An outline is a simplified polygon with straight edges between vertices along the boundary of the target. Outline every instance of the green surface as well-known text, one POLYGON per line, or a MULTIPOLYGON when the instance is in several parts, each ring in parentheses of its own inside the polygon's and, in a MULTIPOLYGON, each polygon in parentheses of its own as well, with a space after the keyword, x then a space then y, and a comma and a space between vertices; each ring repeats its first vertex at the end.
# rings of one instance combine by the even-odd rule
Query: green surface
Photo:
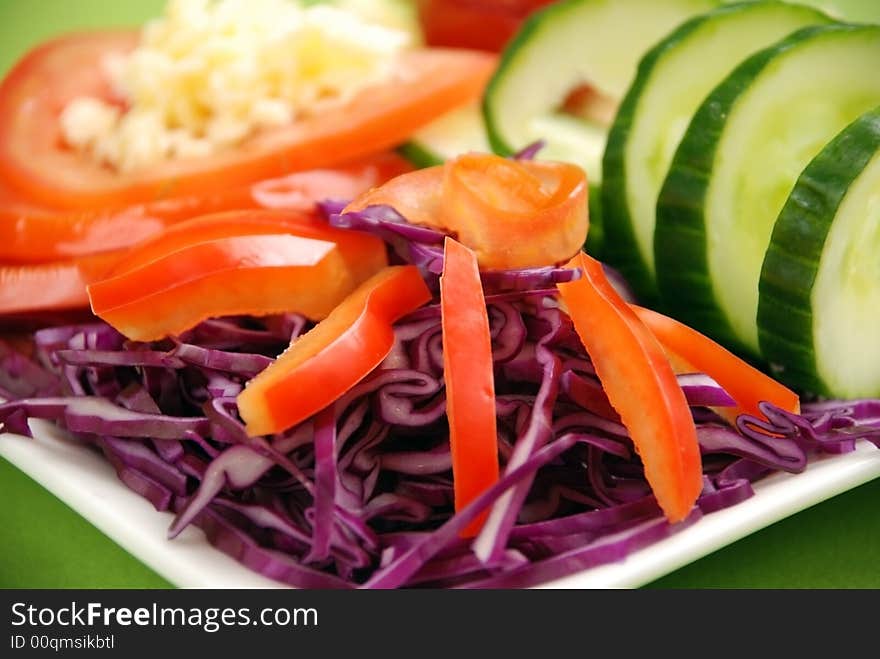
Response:
MULTIPOLYGON (((0 588, 168 588, 168 583, 131 556, 56 498, 4 460, 0 459, 0 491, 4 502, 0 511, 0 588)), ((0 71, 6 71, 28 49, 42 40, 66 31, 108 26, 136 25, 158 12, 165 3, 161 0, 122 0, 110 3, 103 0, 0 0, 0 71)))
POLYGON ((120 0, 113 2, 98 0, 0 0, 0 25, 2 29, 0 40, 0 71, 6 71, 21 54, 40 41, 67 31, 100 27, 136 25, 157 14, 166 3, 162 0, 120 0))
MULTIPOLYGON (((774 525, 667 576, 650 586, 666 588, 801 588, 880 588, 880 568, 876 559, 880 554, 880 479, 842 495, 774 525)), ((26 476, 0 458, 0 587, 51 588, 95 587, 165 588, 168 584, 26 476)), ((156 0, 110 3, 105 0, 39 0, 0 0, 0 25, 4 26, 0 45, 0 69, 5 69, 30 45, 65 28, 134 23, 149 15, 162 4, 156 0)))
POLYGON ((0 458, 0 489, 5 503, 0 511, 0 526, 2 533, 0 544, 0 588, 168 588, 169 584, 127 553, 84 519, 8 462, 0 458))

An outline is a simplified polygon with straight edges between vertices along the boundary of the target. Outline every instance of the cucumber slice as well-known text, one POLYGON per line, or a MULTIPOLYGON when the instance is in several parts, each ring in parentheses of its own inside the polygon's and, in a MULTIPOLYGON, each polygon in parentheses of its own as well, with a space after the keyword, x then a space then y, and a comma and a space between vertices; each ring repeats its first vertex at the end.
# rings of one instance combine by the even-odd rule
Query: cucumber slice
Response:
POLYGON ((673 156, 692 116, 708 93, 745 58, 803 27, 831 22, 827 16, 812 8, 779 2, 750 2, 730 5, 690 19, 648 52, 640 63, 637 75, 621 106, 610 132, 604 159, 603 204, 608 242, 607 259, 622 272, 643 300, 657 299, 654 260, 654 236, 656 201, 673 156))
POLYGON ((797 0, 802 4, 812 6, 822 10, 835 19, 849 22, 872 23, 880 23, 880 3, 875 0, 797 0))
POLYGON ((777 368, 779 378, 795 388, 827 396, 852 398, 880 396, 880 342, 876 341, 880 314, 880 178, 880 107, 859 117, 820 152, 802 173, 775 224, 761 273, 758 321, 761 351, 771 363, 785 364, 785 370, 777 368))
POLYGON ((685 321, 741 351, 758 355, 757 313, 759 276, 773 225, 800 173, 829 140, 862 113, 880 103, 880 78, 876 74, 876 62, 880 61, 880 26, 834 25, 807 28, 748 58, 711 93, 697 111, 675 155, 658 200, 655 251, 658 284, 665 303, 685 321))
POLYGON ((490 151, 479 103, 475 102, 452 111, 437 119, 419 131, 404 145, 399 149, 401 153, 418 167, 425 167, 440 164, 447 160, 470 151, 486 152, 490 151))
POLYGON ((689 17, 718 5, 718 0, 563 0, 531 15, 505 49, 497 70, 487 87, 483 107, 490 143, 496 152, 507 156, 540 139, 547 143, 540 157, 572 162, 584 167, 592 183, 601 182, 601 160, 611 114, 632 80, 640 55, 666 33, 689 17), (572 91, 586 84, 595 89, 603 112, 595 112, 593 121, 564 114, 559 111, 572 91))

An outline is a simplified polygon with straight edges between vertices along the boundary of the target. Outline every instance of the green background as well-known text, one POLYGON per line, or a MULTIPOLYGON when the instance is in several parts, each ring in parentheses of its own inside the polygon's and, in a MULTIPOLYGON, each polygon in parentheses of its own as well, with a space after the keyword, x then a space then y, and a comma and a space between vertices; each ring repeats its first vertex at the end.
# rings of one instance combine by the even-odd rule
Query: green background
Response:
MULTIPOLYGON (((680 588, 880 588, 880 479, 816 506, 754 534, 656 581, 649 587, 680 588)), ((166 588, 169 584, 127 553, 49 493, 11 465, 0 458, 0 588, 166 588)), ((157 13, 164 3, 159 0, 33 0, 0 0, 0 71, 5 71, 33 44, 66 30, 136 24, 157 13)), ((880 3, 867 0, 838 0, 837 5, 880 10, 880 3)))

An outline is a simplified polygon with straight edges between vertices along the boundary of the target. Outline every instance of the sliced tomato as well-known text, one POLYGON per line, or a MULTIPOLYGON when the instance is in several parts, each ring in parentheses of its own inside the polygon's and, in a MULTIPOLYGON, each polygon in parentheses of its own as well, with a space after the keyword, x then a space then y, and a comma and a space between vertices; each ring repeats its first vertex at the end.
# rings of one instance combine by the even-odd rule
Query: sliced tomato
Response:
POLYGON ((587 181, 582 169, 571 164, 545 161, 515 161, 493 155, 472 153, 463 155, 442 165, 401 175, 355 199, 344 211, 360 210, 372 205, 387 205, 393 207, 410 222, 439 228, 455 234, 460 242, 475 251, 481 267, 487 269, 503 269, 536 267, 565 262, 582 247, 588 230, 587 181))
MULTIPOLYGON (((499 478, 498 446, 492 350, 488 316, 475 253, 448 237, 445 242, 443 273, 440 280, 440 291, 444 372, 452 461, 455 510, 461 510, 492 486, 499 478)), ((462 537, 473 537, 478 533, 489 513, 488 509, 462 531, 462 537)))
POLYGON ((257 315, 296 311, 314 319, 324 318, 358 283, 334 242, 282 233, 274 234, 235 236, 203 242, 177 250, 141 266, 89 285, 88 292, 93 312, 129 338, 144 341, 156 340, 181 333, 209 317, 240 314, 257 315))
MULTIPOLYGON (((180 250, 202 243, 225 238, 240 236, 288 233, 297 236, 336 243, 344 263, 358 283, 367 279, 387 265, 387 250, 382 240, 366 233, 349 231, 332 227, 310 212, 256 210, 251 211, 233 211, 202 216, 181 222, 170 227, 157 236, 129 250, 109 274, 117 275, 140 268, 180 250)), ((316 281, 316 288, 320 288, 320 282, 316 281)))
POLYGON ((557 285, 577 332, 593 363, 610 402, 627 428, 644 466, 645 474, 659 505, 671 522, 681 521, 690 513, 702 488, 701 461, 695 426, 689 405, 660 343, 609 283, 599 262, 581 253, 568 264, 581 270, 582 276, 574 281, 557 285))
POLYGON ((329 167, 393 147, 407 139, 417 129, 451 109, 478 98, 497 62, 494 56, 476 51, 429 49, 409 51, 398 58, 396 69, 389 81, 365 88, 345 103, 282 128, 263 131, 239 147, 205 158, 183 159, 160 164, 135 173, 119 173, 94 162, 87 156, 64 147, 57 115, 76 96, 91 95, 117 102, 102 72, 101 62, 108 56, 128 52, 138 39, 134 32, 103 32, 67 36, 42 45, 25 56, 0 85, 0 175, 28 201, 58 209, 117 208, 176 197, 203 196, 219 189, 231 189, 298 171, 329 167))
POLYGON ((19 193, 0 181, 0 261, 15 262, 42 262, 81 256, 131 246, 155 235, 174 223, 193 217, 226 210, 259 208, 282 209, 313 212, 317 201, 328 199, 350 199, 412 168, 407 161, 392 152, 384 152, 337 168, 303 171, 237 188, 228 189, 221 186, 201 196, 183 197, 113 209, 72 211, 52 209, 23 200, 19 193))
POLYGON ((249 382, 237 399, 239 411, 249 433, 254 436, 280 432, 301 422, 331 404, 380 364, 390 352, 394 342, 393 322, 429 301, 431 294, 415 266, 397 266, 384 269, 360 286, 313 329, 298 339, 270 366, 249 382))
POLYGON ((787 411, 798 414, 800 410, 799 398, 797 394, 739 358, 715 342, 693 329, 671 318, 651 310, 633 305, 633 309, 642 321, 654 334, 670 355, 673 362, 679 362, 679 370, 704 373, 712 377, 737 403, 737 407, 715 410, 733 423, 739 414, 748 414, 761 418, 765 418, 758 405, 762 401, 769 402, 787 411))
POLYGON ((549 4, 552 0, 418 0, 419 17, 428 44, 438 46, 477 48, 493 51, 500 51, 518 29, 522 22, 529 14, 542 6, 549 4))

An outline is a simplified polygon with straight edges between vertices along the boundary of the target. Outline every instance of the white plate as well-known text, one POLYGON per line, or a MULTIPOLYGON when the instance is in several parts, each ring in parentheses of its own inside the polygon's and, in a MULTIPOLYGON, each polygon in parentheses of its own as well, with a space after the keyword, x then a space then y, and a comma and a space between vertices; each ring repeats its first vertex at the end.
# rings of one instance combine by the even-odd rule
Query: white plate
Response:
MULTIPOLYGON (((47 422, 31 421, 35 440, 13 435, 0 435, 0 454, 38 482, 129 552, 173 584, 187 588, 272 588, 280 585, 251 571, 208 544, 201 532, 191 527, 172 542, 165 538, 172 514, 156 512, 148 502, 125 487, 117 478, 114 470, 100 455, 66 438, 64 433, 47 422)), ((766 526, 826 499, 880 476, 880 450, 863 441, 851 454, 828 456, 815 461, 800 475, 775 474, 754 485, 755 495, 738 505, 707 515, 683 531, 631 554, 623 561, 591 569, 544 585, 548 588, 633 588, 649 582, 766 526)))

